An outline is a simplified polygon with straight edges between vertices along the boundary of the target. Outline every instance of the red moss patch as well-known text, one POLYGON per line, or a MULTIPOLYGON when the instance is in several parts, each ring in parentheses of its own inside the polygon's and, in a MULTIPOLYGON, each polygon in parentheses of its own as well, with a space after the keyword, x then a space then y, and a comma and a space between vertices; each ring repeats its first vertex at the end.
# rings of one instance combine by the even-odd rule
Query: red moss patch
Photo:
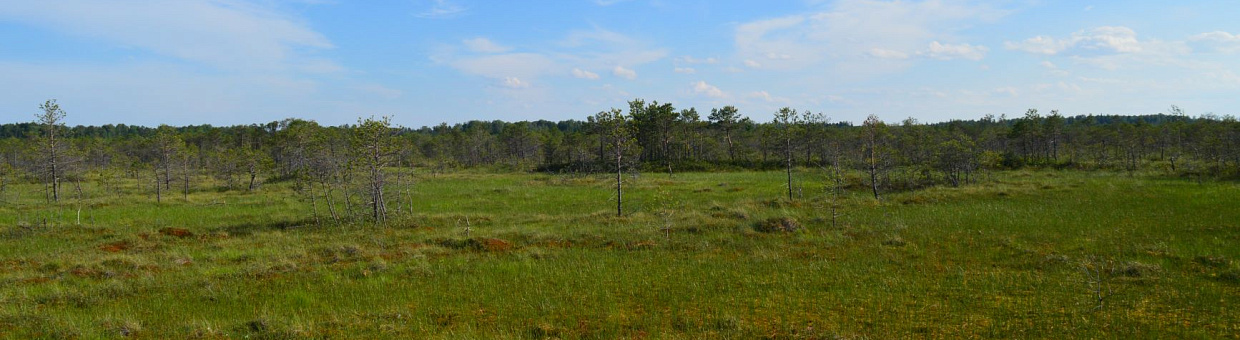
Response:
POLYGON ((492 252, 506 251, 511 250, 512 246, 510 242, 500 239, 490 238, 485 238, 480 240, 482 247, 485 251, 492 252))
POLYGON ((122 252, 131 248, 131 244, 127 241, 120 241, 116 242, 105 244, 100 247, 101 250, 113 253, 117 253, 122 252))
POLYGON ((187 229, 179 228, 173 228, 169 227, 167 228, 163 228, 158 231, 164 235, 177 237, 180 238, 185 238, 195 236, 192 232, 187 229))

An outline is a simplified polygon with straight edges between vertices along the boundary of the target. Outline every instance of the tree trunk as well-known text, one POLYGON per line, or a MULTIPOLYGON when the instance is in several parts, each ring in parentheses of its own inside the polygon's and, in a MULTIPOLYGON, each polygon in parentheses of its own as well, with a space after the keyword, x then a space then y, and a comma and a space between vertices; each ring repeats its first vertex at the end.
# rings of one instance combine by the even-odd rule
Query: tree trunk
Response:
POLYGON ((158 168, 153 169, 154 175, 154 183, 156 191, 157 200, 157 204, 161 202, 161 193, 162 195, 159 175, 158 168))
POLYGON ((183 198, 187 203, 188 201, 189 183, 190 182, 188 172, 187 170, 183 175, 182 183, 183 185, 183 198))
MULTIPOLYGON (((793 156, 791 144, 791 139, 790 132, 786 130, 785 133, 785 149, 786 163, 787 185, 787 190, 789 202, 793 200, 793 196, 792 173, 791 175, 792 167, 792 158, 793 156)), ((786 126, 785 129, 789 129, 786 126)))
POLYGON ((617 165, 616 180, 617 202, 617 215, 618 217, 622 216, 622 175, 621 164, 622 157, 618 151, 617 154, 617 165))
POLYGON ((871 154, 869 167, 869 171, 873 196, 877 200, 879 199, 878 182, 878 170, 875 150, 871 147, 871 154))
POLYGON ((309 193, 312 205, 312 215, 314 219, 316 226, 320 224, 320 220, 318 215, 317 204, 317 198, 312 185, 313 182, 307 181, 307 190, 309 193))
POLYGON ((323 183, 324 188, 324 192, 323 192, 329 212, 331 215, 334 222, 339 223, 341 219, 335 209, 334 201, 332 199, 331 191, 330 187, 325 183, 323 183))
POLYGON ((54 203, 59 201, 59 172, 56 152, 55 149, 55 145, 53 142, 51 153, 51 159, 52 195, 54 203))

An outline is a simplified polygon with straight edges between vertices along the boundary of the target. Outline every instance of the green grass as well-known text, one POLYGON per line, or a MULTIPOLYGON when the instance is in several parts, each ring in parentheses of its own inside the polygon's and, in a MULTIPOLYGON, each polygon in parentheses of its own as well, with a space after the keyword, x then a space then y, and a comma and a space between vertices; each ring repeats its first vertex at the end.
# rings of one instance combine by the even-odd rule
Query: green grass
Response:
POLYGON ((187 203, 177 191, 159 203, 132 183, 119 197, 85 184, 80 226, 74 199, 46 208, 38 184, 10 187, 0 211, 0 336, 11 338, 57 337, 220 338, 678 338, 1118 338, 1219 338, 1240 334, 1240 218, 1240 187, 1231 182, 1197 182, 1102 173, 1027 171, 996 174, 990 182, 957 188, 942 187, 892 194, 877 203, 859 188, 845 196, 838 226, 833 226, 814 174, 802 173, 802 197, 787 203, 781 172, 646 174, 629 180, 624 217, 615 217, 609 177, 463 173, 422 177, 405 197, 400 186, 388 189, 394 220, 386 226, 314 224, 308 202, 299 201, 286 183, 268 184, 256 193, 203 190, 191 193, 187 203), (773 217, 791 217, 804 228, 795 233, 759 233, 753 226, 773 217), (178 236, 165 228, 181 228, 193 234, 178 236), (1102 304, 1091 287, 1102 287, 1102 304))

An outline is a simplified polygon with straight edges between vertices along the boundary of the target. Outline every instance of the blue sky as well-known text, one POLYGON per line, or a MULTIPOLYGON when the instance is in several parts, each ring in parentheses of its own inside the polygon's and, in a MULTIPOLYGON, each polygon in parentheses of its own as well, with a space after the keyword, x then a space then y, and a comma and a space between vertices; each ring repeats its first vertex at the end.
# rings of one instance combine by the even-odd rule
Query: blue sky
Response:
POLYGON ((1030 107, 1067 114, 1143 114, 1163 112, 1175 103, 1191 114, 1234 114, 1240 103, 1240 23, 1234 20, 1240 4, 1218 1, 881 1, 877 0, 799 1, 592 0, 536 1, 404 0, 380 1, 278 0, 0 0, 0 122, 32 121, 40 102, 55 97, 69 113, 69 124, 250 124, 297 116, 330 125, 353 123, 359 116, 392 115, 395 123, 414 127, 471 120, 579 119, 639 97, 703 111, 734 104, 746 115, 765 122, 781 106, 824 113, 836 121, 859 121, 871 113, 891 122, 910 117, 927 122, 1005 114, 1017 117, 1030 107))

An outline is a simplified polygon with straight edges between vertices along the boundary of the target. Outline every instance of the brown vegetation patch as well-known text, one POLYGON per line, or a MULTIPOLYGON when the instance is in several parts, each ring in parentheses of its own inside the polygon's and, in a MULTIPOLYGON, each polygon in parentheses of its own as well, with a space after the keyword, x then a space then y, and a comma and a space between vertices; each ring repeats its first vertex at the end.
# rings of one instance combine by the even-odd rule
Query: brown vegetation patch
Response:
POLYGON ((159 234, 181 238, 193 237, 195 235, 187 229, 181 228, 177 228, 167 227, 159 230, 159 234))
POLYGON ((482 245, 483 250, 490 252, 498 252, 511 250, 513 246, 510 242, 501 239, 491 238, 485 238, 480 241, 482 245))
POLYGON ((435 244, 447 248, 461 250, 469 250, 487 252, 505 252, 513 249, 514 245, 508 241, 496 238, 470 238, 468 239, 444 239, 432 241, 435 244))
POLYGON ((127 241, 119 241, 105 244, 100 247, 100 249, 107 252, 116 253, 122 252, 132 248, 132 245, 127 241))
POLYGON ((756 231, 766 233, 784 233, 795 232, 803 228, 796 220, 786 217, 774 217, 765 220, 757 224, 754 228, 756 231))
POLYGON ((657 245, 654 241, 650 240, 644 240, 642 241, 630 242, 625 245, 625 248, 629 250, 637 250, 652 249, 657 245))
POLYGON ((541 242, 541 246, 545 248, 570 248, 573 246, 573 242, 569 240, 552 239, 541 242))

